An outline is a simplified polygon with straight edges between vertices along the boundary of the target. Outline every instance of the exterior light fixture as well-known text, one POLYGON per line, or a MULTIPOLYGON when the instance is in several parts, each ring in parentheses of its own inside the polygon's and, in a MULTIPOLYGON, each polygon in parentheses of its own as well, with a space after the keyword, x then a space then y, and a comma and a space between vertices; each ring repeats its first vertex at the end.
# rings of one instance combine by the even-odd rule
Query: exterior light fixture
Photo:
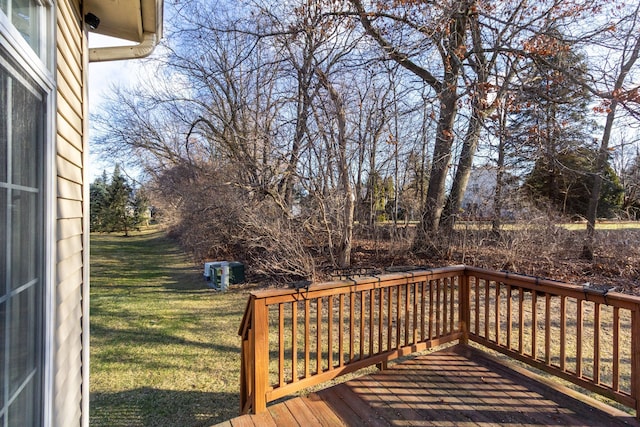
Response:
POLYGON ((92 13, 87 13, 84 18, 85 19, 85 23, 88 25, 91 30, 96 30, 100 24, 100 20, 97 16, 92 13))

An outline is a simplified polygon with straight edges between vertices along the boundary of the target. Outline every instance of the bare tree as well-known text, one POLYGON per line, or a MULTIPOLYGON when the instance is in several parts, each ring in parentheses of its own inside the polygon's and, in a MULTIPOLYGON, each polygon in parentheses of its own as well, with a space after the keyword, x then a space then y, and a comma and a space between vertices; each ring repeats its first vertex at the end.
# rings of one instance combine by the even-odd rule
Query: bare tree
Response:
POLYGON ((438 95, 439 115, 426 201, 414 244, 414 248, 420 251, 429 246, 429 233, 438 230, 441 215, 445 200, 445 187, 454 137, 453 128, 457 110, 458 92, 459 88, 458 81, 462 67, 461 58, 466 50, 466 33, 469 14, 472 13, 472 2, 457 2, 453 8, 444 7, 440 8, 432 4, 415 5, 420 11, 416 14, 403 13, 403 7, 393 10, 381 4, 373 5, 371 9, 366 9, 363 2, 359 0, 350 0, 366 33, 377 43, 387 56, 418 77, 438 95), (403 28, 421 38, 419 44, 404 47, 401 41, 404 37, 403 28), (434 49, 439 59, 438 70, 430 70, 426 64, 430 64, 435 57, 417 53, 426 49, 434 49), (394 27, 398 30, 392 33, 384 27, 385 23, 394 27), (409 17, 420 16, 425 19, 421 21, 411 21, 409 17), (431 59, 422 66, 416 61, 431 59), (393 41, 393 35, 400 37, 393 41), (435 72, 442 74, 440 79, 435 72))
POLYGON ((338 265, 341 267, 349 267, 351 262, 351 254, 353 229, 355 198, 350 181, 349 166, 347 156, 347 124, 346 113, 343 102, 342 96, 324 73, 318 70, 320 83, 327 91, 334 107, 334 113, 336 118, 337 134, 337 164, 340 186, 344 200, 343 204, 344 206, 341 235, 338 257, 338 265))
POLYGON ((521 57, 510 54, 511 44, 536 27, 537 16, 529 16, 528 1, 519 1, 507 10, 487 10, 477 9, 478 13, 470 14, 469 21, 470 48, 464 59, 472 74, 468 76, 465 73, 465 86, 468 93, 470 114, 451 190, 444 209, 445 224, 448 230, 452 230, 459 213, 474 162, 475 155, 486 118, 496 110, 512 86, 512 80, 518 69, 521 57), (495 19, 496 14, 505 18, 495 19))
POLYGON ((499 91, 507 91, 509 77, 515 70, 511 56, 527 56, 526 41, 548 28, 549 22, 564 21, 584 11, 590 3, 566 5, 556 2, 545 3, 520 1, 514 4, 491 4, 477 1, 429 2, 396 2, 391 6, 384 2, 365 3, 358 0, 349 0, 364 30, 389 59, 396 62, 418 78, 437 95, 438 115, 426 198, 413 247, 418 252, 436 249, 431 235, 439 230, 446 197, 446 184, 452 160, 456 131, 461 125, 461 118, 458 114, 462 98, 468 97, 470 113, 459 162, 446 210, 448 217, 455 219, 465 191, 483 123, 486 117, 496 105, 487 98, 490 92, 489 75, 494 70, 499 69, 503 78, 496 82, 499 91), (472 70, 474 76, 466 77, 465 66, 472 70), (496 67, 495 63, 502 64, 502 68, 496 67))
POLYGON ((378 170, 380 162, 377 156, 384 131, 388 124, 389 118, 388 107, 392 90, 388 80, 381 78, 376 78, 376 74, 383 74, 385 70, 370 64, 365 68, 366 78, 362 79, 362 83, 354 86, 356 100, 358 107, 352 116, 352 125, 356 129, 354 133, 356 156, 356 166, 354 190, 357 203, 355 216, 361 223, 375 226, 375 202, 373 177, 378 170))
POLYGON ((640 96, 638 96, 638 87, 630 88, 625 88, 625 82, 637 61, 640 54, 640 5, 637 5, 630 15, 626 16, 618 25, 625 25, 618 31, 622 31, 621 38, 616 38, 622 47, 616 71, 613 75, 614 79, 613 87, 606 95, 607 113, 605 125, 597 159, 596 168, 597 172, 595 176, 587 213, 587 228, 582 253, 583 258, 594 259, 594 248, 595 226, 604 173, 608 163, 610 139, 616 117, 616 113, 619 105, 623 106, 627 103, 640 103, 640 96))

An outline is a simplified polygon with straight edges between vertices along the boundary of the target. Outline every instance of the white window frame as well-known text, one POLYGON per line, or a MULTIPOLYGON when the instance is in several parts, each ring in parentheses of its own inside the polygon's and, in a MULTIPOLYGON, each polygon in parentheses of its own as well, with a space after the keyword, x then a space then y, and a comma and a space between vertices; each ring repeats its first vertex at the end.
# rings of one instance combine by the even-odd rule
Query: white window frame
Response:
POLYGON ((41 418, 44 426, 53 425, 53 383, 55 376, 53 360, 55 349, 55 296, 56 224, 56 173, 55 164, 56 148, 55 131, 56 109, 55 53, 56 49, 55 28, 55 6, 52 0, 38 0, 40 33, 39 46, 40 55, 36 53, 13 25, 1 9, 0 12, 0 45, 15 64, 19 67, 42 89, 46 97, 45 110, 42 188, 44 192, 43 203, 44 209, 43 216, 45 233, 42 243, 44 245, 42 277, 43 283, 43 303, 44 309, 42 331, 42 408, 41 418))

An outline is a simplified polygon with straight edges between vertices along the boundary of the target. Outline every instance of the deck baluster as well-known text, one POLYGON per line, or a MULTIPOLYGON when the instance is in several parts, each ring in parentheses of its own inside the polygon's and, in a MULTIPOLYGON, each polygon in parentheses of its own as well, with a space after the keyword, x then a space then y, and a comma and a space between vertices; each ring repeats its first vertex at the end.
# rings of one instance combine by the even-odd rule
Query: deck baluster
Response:
POLYGON ((284 333, 285 329, 284 324, 284 304, 280 303, 278 306, 278 355, 279 353, 278 368, 279 386, 283 386, 285 382, 284 367, 284 349, 285 351, 284 333))
POLYGON ((327 334, 328 348, 328 370, 332 370, 334 368, 333 353, 334 352, 333 347, 333 317, 334 317, 333 313, 334 309, 333 305, 333 296, 328 296, 328 305, 327 309, 328 315, 328 324, 327 326, 328 330, 327 334))
POLYGON ((500 321, 502 316, 501 309, 501 286, 500 282, 494 282, 495 286, 495 302, 494 300, 495 307, 494 312, 495 334, 495 340, 497 345, 501 346, 501 334, 500 321))
POLYGON ((566 336, 567 334, 566 329, 567 317, 566 304, 567 296, 561 296, 560 305, 560 341, 559 343, 560 347, 559 351, 560 365, 560 370, 564 372, 566 371, 566 336))
POLYGON ((619 349, 620 343, 620 311, 619 307, 614 307, 613 312, 613 321, 612 325, 613 331, 613 356, 612 376, 613 374, 612 383, 612 387, 615 392, 619 392, 620 390, 619 375, 620 377, 620 353, 619 349))
POLYGON ((545 314, 544 312, 545 320, 545 337, 544 360, 546 365, 551 365, 551 295, 545 292, 545 314))
POLYGON ((631 396, 635 401, 636 418, 640 419, 640 303, 638 303, 634 311, 632 311, 632 332, 631 336, 632 342, 631 365, 632 363, 631 372, 631 396))
POLYGON ((578 378, 583 378, 582 365, 582 354, 583 324, 583 300, 578 298, 576 309, 576 372, 575 372, 578 378))
POLYGON ((594 329, 593 338, 593 382, 598 385, 600 384, 600 330, 601 326, 600 319, 600 313, 601 307, 599 303, 594 303, 594 312, 593 331, 594 329))
POLYGON ((513 323, 512 312, 512 286, 509 284, 507 284, 506 291, 506 307, 507 317, 506 324, 507 328, 506 335, 506 346, 510 351, 512 348, 512 338, 513 326, 512 321, 513 323))
POLYGON ((292 327, 291 331, 292 343, 292 382, 295 382, 299 380, 297 369, 298 359, 298 303, 299 302, 295 301, 291 303, 292 305, 292 327))
POLYGON ((322 373, 322 320, 323 314, 322 307, 323 305, 321 297, 316 300, 316 374, 322 373))

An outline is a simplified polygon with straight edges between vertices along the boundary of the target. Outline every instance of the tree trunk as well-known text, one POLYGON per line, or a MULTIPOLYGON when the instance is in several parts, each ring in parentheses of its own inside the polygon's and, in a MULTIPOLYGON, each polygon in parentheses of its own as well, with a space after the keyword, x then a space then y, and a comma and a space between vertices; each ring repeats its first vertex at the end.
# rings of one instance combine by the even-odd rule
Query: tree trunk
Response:
POLYGON ((447 85, 447 89, 441 94, 440 114, 436 134, 436 138, 426 199, 421 220, 417 228, 413 246, 414 252, 431 252, 429 248, 433 249, 433 245, 430 241, 431 234, 437 233, 445 201, 445 190, 446 178, 450 163, 453 140, 453 124, 457 110, 457 95, 455 86, 447 85))
POLYGON ((603 177, 607 165, 608 155, 608 149, 610 137, 615 117, 615 114, 618 102, 615 99, 611 104, 609 113, 607 115, 606 121, 601 144, 596 162, 596 170, 595 174, 587 211, 587 229, 582 251, 582 259, 592 260, 594 257, 595 231, 595 225, 597 218, 597 214, 598 204, 601 192, 603 177))
POLYGON ((476 152, 480 135, 486 118, 488 114, 487 105, 488 62, 483 51, 483 43, 477 15, 473 15, 469 20, 469 25, 473 42, 473 55, 474 59, 471 63, 476 75, 476 82, 472 88, 471 115, 464 141, 456 173, 444 212, 444 224, 448 232, 452 231, 461 209, 464 196, 472 169, 474 157, 476 152))
POLYGON ((458 95, 457 91, 458 79, 461 70, 460 53, 465 51, 466 32, 469 14, 473 2, 456 4, 459 8, 450 20, 448 27, 443 34, 443 43, 446 47, 439 50, 441 56, 444 76, 441 81, 425 68, 418 65, 386 39, 383 33, 374 27, 371 20, 371 15, 365 9, 361 0, 350 0, 357 12, 366 33, 375 40, 387 55, 391 59, 421 79, 424 83, 429 85, 438 95, 440 102, 440 110, 436 134, 436 139, 426 200, 421 220, 416 232, 413 248, 414 252, 433 252, 434 246, 429 241, 429 236, 437 232, 445 201, 445 185, 451 157, 451 150, 454 136, 453 131, 453 124, 456 116, 458 95))
POLYGON ((349 177, 349 167, 346 150, 347 146, 346 129, 346 113, 341 95, 329 81, 326 75, 318 69, 317 71, 320 82, 327 91, 334 105, 338 130, 338 169, 340 184, 343 193, 344 199, 343 220, 341 234, 341 239, 338 256, 338 263, 339 267, 349 267, 351 263, 350 254, 351 256, 354 215, 355 197, 351 185, 349 177))
POLYGON ((608 158, 609 142, 618 103, 617 97, 623 86, 626 77, 637 60, 640 55, 640 37, 635 33, 629 33, 629 42, 632 37, 636 37, 633 48, 626 62, 622 64, 612 92, 613 98, 608 112, 596 166, 596 172, 587 212, 587 227, 585 239, 582 252, 582 257, 589 260, 593 259, 594 255, 595 231, 595 225, 597 217, 597 210, 602 186, 602 182, 608 158))
POLYGON ((499 138, 496 183, 494 194, 492 226, 491 234, 496 240, 500 238, 501 234, 501 219, 503 203, 504 204, 503 195, 505 168, 506 132, 505 134, 507 107, 505 106, 499 111, 498 126, 499 138))
POLYGON ((291 148, 288 164, 282 180, 280 184, 280 189, 283 194, 284 202, 290 212, 293 205, 294 179, 299 160, 301 146, 304 138, 307 132, 307 125, 311 101, 309 92, 309 81, 311 72, 309 68, 311 64, 306 61, 303 67, 298 73, 298 85, 297 104, 295 132, 291 148))
POLYGON ((479 138, 484 122, 486 116, 479 106, 480 100, 474 99, 473 111, 462 148, 460 158, 451 190, 443 213, 444 221, 444 225, 448 231, 453 230, 456 221, 461 210, 462 203, 472 169, 473 161, 478 144, 479 138))

